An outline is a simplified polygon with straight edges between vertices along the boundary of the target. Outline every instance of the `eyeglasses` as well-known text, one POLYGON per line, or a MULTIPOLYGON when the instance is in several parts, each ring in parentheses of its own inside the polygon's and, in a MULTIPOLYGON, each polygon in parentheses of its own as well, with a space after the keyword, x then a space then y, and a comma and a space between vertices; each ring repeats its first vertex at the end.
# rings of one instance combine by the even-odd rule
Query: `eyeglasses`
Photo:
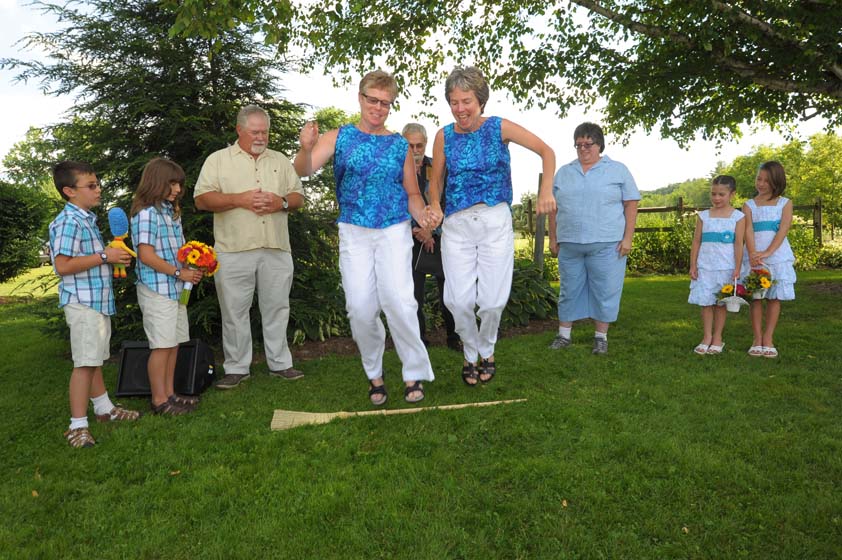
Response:
POLYGON ((597 143, 594 142, 585 142, 581 143, 574 143, 574 148, 578 150, 590 149, 591 148, 597 143))
POLYGON ((383 108, 388 110, 392 107, 393 103, 392 101, 387 101, 379 99, 375 97, 369 96, 363 93, 359 94, 364 98, 368 105, 375 106, 379 105, 383 108))
POLYGON ((96 190, 101 188, 101 184, 97 182, 98 183, 93 183, 86 185, 81 186, 73 185, 69 186, 69 188, 77 189, 80 188, 87 188, 90 190, 96 190))

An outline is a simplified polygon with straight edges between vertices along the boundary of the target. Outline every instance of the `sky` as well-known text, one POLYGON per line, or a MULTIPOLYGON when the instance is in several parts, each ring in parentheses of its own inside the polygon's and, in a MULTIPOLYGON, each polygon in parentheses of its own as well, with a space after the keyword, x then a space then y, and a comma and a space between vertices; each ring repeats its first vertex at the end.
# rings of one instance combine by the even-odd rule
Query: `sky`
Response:
MULTIPOLYGON (((627 165, 641 190, 652 190, 690 179, 710 177, 719 161, 729 162, 738 156, 748 154, 755 146, 767 144, 780 145, 787 141, 781 134, 762 129, 755 132, 744 131, 744 137, 736 142, 726 142, 718 149, 715 142, 699 140, 692 142, 689 149, 682 149, 674 141, 640 131, 633 133, 625 147, 607 135, 604 154, 627 165)), ((3 125, 0 129, 0 159, 22 138, 30 126, 44 126, 61 120, 63 112, 73 105, 73 97, 58 98, 42 95, 36 83, 13 83, 14 72, 0 69, 0 109, 3 125)), ((508 100, 504 92, 493 90, 485 114, 503 117, 523 126, 541 138, 555 150, 557 167, 575 158, 572 134, 576 126, 584 121, 601 122, 599 112, 577 108, 564 118, 560 118, 551 111, 524 110, 508 100)), ((351 114, 359 111, 355 85, 350 88, 334 88, 330 78, 321 74, 285 74, 281 79, 286 98, 291 102, 311 104, 313 113, 318 108, 335 106, 351 114)), ((39 55, 33 51, 22 51, 14 43, 28 32, 54 30, 57 25, 54 19, 45 16, 20 0, 0 0, 0 58, 29 58, 39 55)), ((422 108, 436 115, 437 122, 413 117, 423 109, 412 101, 413 91, 400 96, 400 111, 393 110, 387 122, 389 128, 398 132, 407 122, 419 122, 425 126, 431 141, 428 145, 428 156, 432 151, 432 138, 438 128, 453 121, 444 97, 442 83, 440 99, 433 108, 422 108)), ((514 198, 516 202, 527 192, 534 192, 537 188, 541 162, 538 156, 519 146, 511 146, 514 198)), ((798 137, 803 140, 822 129, 822 122, 815 119, 797 127, 798 137)))

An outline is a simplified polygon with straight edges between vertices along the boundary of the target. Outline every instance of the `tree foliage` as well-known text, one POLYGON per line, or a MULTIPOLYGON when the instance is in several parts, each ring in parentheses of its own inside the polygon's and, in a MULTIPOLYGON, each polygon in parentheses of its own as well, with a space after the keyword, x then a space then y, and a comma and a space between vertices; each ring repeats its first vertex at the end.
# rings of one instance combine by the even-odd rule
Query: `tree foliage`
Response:
POLYGON ((4 282, 17 276, 37 263, 37 253, 39 248, 45 241, 44 225, 52 209, 48 198, 38 190, 15 185, 0 181, 0 282, 4 282))
POLYGON ((429 103, 453 64, 476 64, 486 72, 494 89, 505 90, 525 106, 553 107, 562 115, 574 106, 604 103, 605 118, 612 131, 624 135, 639 126, 686 144, 698 134, 705 138, 739 137, 741 123, 762 123, 781 129, 796 120, 822 116, 830 128, 842 125, 842 37, 836 1, 688 0, 676 3, 657 0, 573 0, 565 3, 542 0, 390 0, 382 2, 351 0, 301 0, 216 2, 209 11, 203 0, 164 0, 180 11, 173 36, 190 35, 211 38, 221 31, 246 23, 259 25, 269 42, 286 54, 304 53, 301 61, 306 69, 319 64, 345 78, 383 65, 394 72, 402 86, 418 85, 429 103))
MULTIPOLYGON (((18 71, 17 81, 38 81, 46 94, 74 96, 76 101, 67 119, 30 136, 7 157, 11 175, 24 183, 38 176, 42 162, 69 159, 91 162, 103 183, 102 205, 97 209, 104 235, 108 239, 105 211, 116 204, 127 210, 144 165, 158 154, 175 160, 186 170, 188 187, 182 202, 184 227, 187 237, 212 243, 212 214, 194 211, 191 189, 206 155, 235 141, 235 114, 242 104, 257 102, 272 115, 271 147, 289 153, 297 143, 298 130, 303 122, 303 109, 279 98, 278 77, 285 67, 273 57, 272 50, 254 41, 249 31, 239 28, 218 34, 213 41, 195 37, 169 37, 169 31, 176 22, 175 14, 153 0, 97 0, 64 4, 35 3, 42 10, 53 14, 63 24, 61 30, 32 32, 20 41, 24 48, 43 50, 47 60, 0 59, 0 67, 18 71)), ((190 311, 194 334, 204 337, 218 336, 218 311, 213 282, 201 282, 194 291, 190 311)), ((131 280, 115 282, 119 319, 114 325, 114 340, 144 337, 131 280)))

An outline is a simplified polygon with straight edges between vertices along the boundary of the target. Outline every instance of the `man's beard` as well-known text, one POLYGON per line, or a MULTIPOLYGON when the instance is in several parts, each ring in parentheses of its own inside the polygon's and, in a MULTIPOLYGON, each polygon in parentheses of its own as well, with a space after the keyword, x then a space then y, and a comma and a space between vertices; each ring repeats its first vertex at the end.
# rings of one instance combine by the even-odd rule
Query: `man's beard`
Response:
POLYGON ((267 146, 267 144, 261 144, 253 143, 251 146, 251 153, 255 155, 257 155, 261 154, 266 150, 267 146))

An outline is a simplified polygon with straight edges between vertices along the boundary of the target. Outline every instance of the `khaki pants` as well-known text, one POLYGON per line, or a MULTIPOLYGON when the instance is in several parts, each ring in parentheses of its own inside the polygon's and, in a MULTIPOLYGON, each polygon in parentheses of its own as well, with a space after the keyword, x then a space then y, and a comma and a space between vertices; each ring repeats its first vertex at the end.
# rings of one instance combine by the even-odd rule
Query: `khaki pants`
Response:
POLYGON ((293 366, 292 358, 287 341, 286 333, 289 316, 289 297, 293 275, 293 263, 291 253, 277 249, 256 249, 248 251, 228 253, 218 252, 220 267, 214 278, 221 311, 224 360, 224 370, 226 374, 249 374, 252 357, 252 342, 249 312, 256 288, 262 323, 262 331, 267 364, 271 371, 280 371, 293 366))

